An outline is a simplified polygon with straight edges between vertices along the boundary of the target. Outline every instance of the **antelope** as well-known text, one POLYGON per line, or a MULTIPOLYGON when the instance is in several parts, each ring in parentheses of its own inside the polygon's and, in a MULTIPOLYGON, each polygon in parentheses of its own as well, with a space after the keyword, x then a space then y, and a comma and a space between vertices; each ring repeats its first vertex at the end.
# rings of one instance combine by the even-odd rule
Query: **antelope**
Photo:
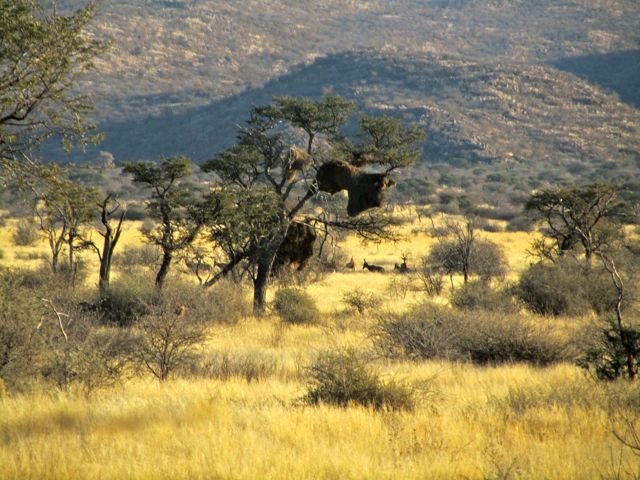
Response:
POLYGON ((408 273, 410 270, 408 266, 407 265, 407 257, 406 255, 402 255, 402 260, 404 261, 400 265, 396 263, 394 266, 394 270, 396 270, 400 272, 401 273, 408 273))
POLYGON ((368 264, 365 258, 362 269, 363 268, 364 270, 365 268, 369 271, 374 272, 384 272, 384 268, 382 266, 372 265, 368 264))
POLYGON ((351 260, 345 264, 345 268, 352 269, 350 270, 355 270, 355 264, 354 259, 355 258, 351 257, 351 260))

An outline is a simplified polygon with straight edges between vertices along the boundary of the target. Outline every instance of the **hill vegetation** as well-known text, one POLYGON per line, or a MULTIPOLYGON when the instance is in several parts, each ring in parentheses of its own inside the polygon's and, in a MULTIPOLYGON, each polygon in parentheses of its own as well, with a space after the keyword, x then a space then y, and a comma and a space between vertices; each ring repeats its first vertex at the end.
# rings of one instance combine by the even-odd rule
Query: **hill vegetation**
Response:
MULTIPOLYGON (((113 1, 103 5, 95 23, 95 35, 111 40, 112 46, 80 88, 97 94, 100 126, 108 138, 100 147, 70 158, 78 162, 96 159, 100 150, 111 153, 117 161, 151 159, 183 153, 202 163, 233 143, 237 124, 242 124, 251 105, 270 103, 275 94, 317 97, 329 91, 357 101, 366 112, 390 114, 421 123, 428 131, 422 166, 406 174, 418 182, 429 181, 433 188, 412 186, 424 199, 437 184, 450 189, 444 201, 455 212, 461 188, 482 202, 510 208, 512 198, 546 183, 585 183, 637 177, 640 161, 640 118, 637 93, 638 22, 640 11, 637 2, 528 2, 512 1, 346 2, 300 3, 260 1, 240 6, 217 1, 113 1)), ((51 146, 43 152, 48 158, 69 159, 51 146)), ((67 8, 78 6, 77 0, 64 2, 67 8)))

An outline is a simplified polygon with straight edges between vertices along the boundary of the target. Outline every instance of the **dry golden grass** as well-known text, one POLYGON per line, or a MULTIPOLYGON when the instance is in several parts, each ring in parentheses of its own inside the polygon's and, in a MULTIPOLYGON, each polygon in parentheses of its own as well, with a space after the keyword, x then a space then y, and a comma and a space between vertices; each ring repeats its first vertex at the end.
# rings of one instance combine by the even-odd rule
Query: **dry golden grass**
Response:
MULTIPOLYGON (((238 325, 212 327, 202 353, 224 352, 231 356, 258 353, 275 361, 276 367, 268 377, 258 381, 175 378, 163 384, 144 377, 129 381, 119 387, 95 392, 89 398, 73 392, 48 391, 0 396, 0 479, 140 479, 163 478, 190 479, 235 478, 243 479, 394 478, 502 478, 559 479, 612 478, 621 457, 623 478, 640 471, 640 459, 622 448, 614 436, 610 398, 623 397, 636 411, 640 404, 638 390, 622 383, 607 385, 596 383, 576 367, 568 364, 541 369, 517 364, 492 368, 446 362, 372 362, 372 367, 416 387, 421 394, 417 408, 410 412, 376 411, 361 407, 303 406, 298 400, 305 392, 305 368, 319 351, 344 347, 370 350, 371 317, 344 314, 340 296, 355 287, 385 295, 384 308, 404 308, 421 295, 414 291, 404 300, 392 299, 385 293, 390 275, 359 272, 337 272, 308 288, 326 314, 321 324, 284 326, 275 317, 243 319, 238 325)), ((402 252, 410 252, 413 262, 426 253, 432 240, 422 233, 396 245, 362 246, 350 238, 345 246, 354 257, 393 267, 402 252)), ((530 239, 525 234, 482 234, 506 246, 511 267, 516 270, 526 261, 523 252, 530 239)), ((7 253, 4 262, 13 264, 18 247, 11 247, 6 227, 0 233, 1 246, 7 253)), ((122 245, 140 241, 136 228, 128 229, 122 245)), ((409 233, 416 225, 403 227, 409 233)))

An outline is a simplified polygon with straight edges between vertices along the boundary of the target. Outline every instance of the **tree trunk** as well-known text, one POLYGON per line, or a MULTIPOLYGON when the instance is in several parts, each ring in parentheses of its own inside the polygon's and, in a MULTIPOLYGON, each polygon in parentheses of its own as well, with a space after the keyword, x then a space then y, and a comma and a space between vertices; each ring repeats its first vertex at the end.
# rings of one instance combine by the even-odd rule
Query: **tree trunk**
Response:
POLYGON ((166 249, 164 252, 161 266, 157 274, 155 284, 158 289, 161 290, 163 286, 166 276, 167 276, 172 259, 172 252, 166 249))
POLYGON ((277 252, 285 237, 290 223, 286 221, 280 231, 258 251, 257 270, 256 276, 254 280, 253 313, 257 316, 262 316, 265 312, 267 288, 271 274, 272 266, 276 256, 277 252))
POLYGON ((265 314, 267 286, 271 269, 268 260, 259 261, 257 266, 258 268, 256 277, 254 281, 253 310, 254 316, 261 316, 265 314))
POLYGON ((51 271, 53 274, 57 274, 58 272, 59 254, 59 250, 52 251, 51 271))
POLYGON ((110 278, 110 271, 113 247, 112 249, 112 243, 110 235, 105 235, 103 250, 102 255, 100 260, 99 279, 99 293, 102 298, 109 286, 110 278))
POLYGON ((75 234, 72 228, 69 231, 67 244, 69 252, 69 275, 70 273, 73 284, 75 277, 74 267, 75 261, 74 250, 75 234))

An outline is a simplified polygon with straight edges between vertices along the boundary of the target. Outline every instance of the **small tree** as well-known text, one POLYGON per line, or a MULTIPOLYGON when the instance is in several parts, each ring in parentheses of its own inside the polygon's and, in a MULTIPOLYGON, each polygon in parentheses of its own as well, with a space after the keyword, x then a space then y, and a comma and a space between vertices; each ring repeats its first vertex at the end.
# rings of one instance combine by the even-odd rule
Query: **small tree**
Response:
POLYGON ((506 259, 500 247, 490 241, 479 238, 475 227, 474 218, 466 217, 462 224, 452 221, 448 221, 445 227, 437 231, 440 237, 423 264, 423 268, 433 268, 438 269, 450 276, 453 285, 452 275, 456 273, 462 274, 465 286, 471 275, 478 275, 483 281, 488 282, 493 278, 503 276, 506 270, 506 259))
POLYGON ((583 188, 574 187, 548 188, 534 194, 526 204, 525 209, 534 213, 536 219, 544 225, 542 233, 553 240, 553 244, 549 245, 543 240, 534 244, 533 251, 547 258, 558 257, 573 249, 577 245, 581 245, 584 251, 586 267, 590 267, 593 257, 602 247, 624 235, 614 216, 618 206, 616 191, 612 185, 594 184, 583 188))
POLYGON ((178 368, 187 364, 194 358, 194 347, 203 342, 206 337, 206 325, 197 313, 191 309, 197 309, 199 305, 187 306, 186 303, 191 303, 188 298, 183 298, 179 291, 164 293, 163 298, 157 298, 148 307, 150 312, 138 322, 137 327, 140 333, 140 341, 136 349, 135 356, 143 367, 161 382, 167 380, 170 374, 178 368))
POLYGON ((182 182, 192 173, 193 164, 187 157, 179 156, 165 159, 158 165, 146 162, 124 164, 124 171, 132 175, 134 182, 140 183, 151 189, 151 196, 147 206, 150 216, 158 222, 155 228, 144 233, 148 239, 159 246, 163 253, 162 262, 155 280, 156 285, 160 290, 164 283, 174 256, 192 244, 206 222, 215 218, 221 212, 222 204, 219 196, 212 194, 199 197, 182 182))
POLYGON ((39 178, 35 178, 30 184, 34 197, 33 210, 39 221, 40 228, 47 238, 51 253, 51 269, 54 274, 58 272, 60 254, 66 245, 68 256, 69 271, 74 276, 77 266, 75 253, 86 247, 83 229, 93 220, 98 193, 93 187, 86 187, 66 178, 61 170, 54 166, 40 169, 39 178))
POLYGON ((111 266, 114 251, 122 232, 122 226, 125 216, 126 210, 121 207, 114 194, 107 194, 98 205, 100 212, 100 221, 105 231, 98 231, 99 235, 103 237, 102 249, 92 241, 87 241, 87 244, 93 248, 98 256, 100 264, 99 271, 99 287, 100 297, 102 298, 109 286, 111 266), (113 223, 115 218, 115 224, 113 223))

